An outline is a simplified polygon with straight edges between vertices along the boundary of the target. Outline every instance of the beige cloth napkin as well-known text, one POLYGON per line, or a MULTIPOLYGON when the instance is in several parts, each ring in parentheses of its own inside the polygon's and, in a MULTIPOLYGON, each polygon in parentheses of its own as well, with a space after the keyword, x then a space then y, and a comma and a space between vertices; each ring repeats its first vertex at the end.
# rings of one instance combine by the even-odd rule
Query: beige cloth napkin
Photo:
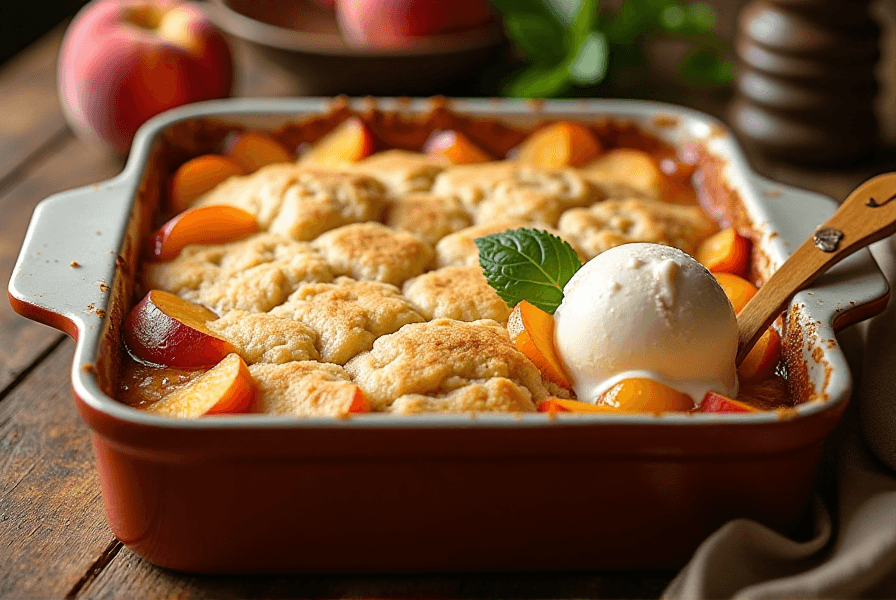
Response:
MULTIPOLYGON (((859 386, 842 422, 831 436, 821 468, 820 489, 813 502, 813 530, 809 540, 793 540, 746 518, 729 522, 708 538, 662 594, 666 599, 730 598, 896 598, 896 298, 882 314, 840 335, 859 386)), ((873 245, 872 252, 896 292, 896 236, 873 245)))

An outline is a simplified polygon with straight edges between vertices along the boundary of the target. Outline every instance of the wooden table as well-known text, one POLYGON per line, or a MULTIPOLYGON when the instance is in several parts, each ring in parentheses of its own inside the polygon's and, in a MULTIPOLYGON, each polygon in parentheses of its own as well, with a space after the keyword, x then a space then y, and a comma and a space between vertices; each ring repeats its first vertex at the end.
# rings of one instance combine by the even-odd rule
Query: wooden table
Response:
MULTIPOLYGON (((669 572, 476 574, 392 576, 296 576, 212 577, 183 575, 157 568, 139 559, 114 538, 105 521, 87 427, 79 420, 70 397, 69 382, 74 344, 59 332, 21 318, 4 302, 0 307, 0 501, 0 597, 180 597, 184 598, 325 597, 656 597, 674 574, 669 572)), ((0 265, 1 279, 7 282, 34 205, 50 194, 111 177, 122 168, 122 163, 78 141, 65 123, 57 98, 55 82, 56 59, 63 28, 59 28, 0 68, 0 265)), ((754 167, 771 178, 825 193, 839 199, 869 175, 885 171, 893 153, 883 152, 874 161, 846 169, 817 171, 769 163, 752 156, 754 167)), ((238 94, 263 96, 277 93, 277 82, 254 62, 243 47, 237 49, 243 67, 238 94)), ((691 97, 664 96, 665 100, 684 103, 717 115, 724 115, 725 96, 695 94, 691 97)))

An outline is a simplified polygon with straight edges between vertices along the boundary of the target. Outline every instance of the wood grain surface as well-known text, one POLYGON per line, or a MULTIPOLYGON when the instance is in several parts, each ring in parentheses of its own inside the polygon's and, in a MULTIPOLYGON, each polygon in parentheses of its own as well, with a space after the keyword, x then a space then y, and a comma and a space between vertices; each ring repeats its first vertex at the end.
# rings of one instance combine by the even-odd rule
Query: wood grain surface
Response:
MULTIPOLYGON (((76 414, 69 391, 73 344, 55 331, 16 316, 5 302, 0 304, 0 550, 0 597, 130 598, 137 597, 222 598, 353 597, 441 598, 552 597, 657 597, 673 575, 665 572, 474 574, 419 576, 293 576, 209 577, 184 575, 153 567, 118 544, 105 522, 88 430, 76 414)), ((56 95, 55 63, 63 27, 58 28, 0 69, 0 230, 0 279, 7 281, 35 203, 53 193, 108 178, 120 170, 122 163, 78 141, 66 127, 56 95)), ((882 150, 873 161, 836 170, 810 171, 750 156, 755 167, 768 177, 843 199, 856 184, 892 164, 893 152, 882 150)), ((239 96, 274 96, 286 87, 278 77, 261 68, 257 56, 237 46, 239 96)), ((724 118, 727 96, 659 89, 661 100, 682 103, 724 118)))

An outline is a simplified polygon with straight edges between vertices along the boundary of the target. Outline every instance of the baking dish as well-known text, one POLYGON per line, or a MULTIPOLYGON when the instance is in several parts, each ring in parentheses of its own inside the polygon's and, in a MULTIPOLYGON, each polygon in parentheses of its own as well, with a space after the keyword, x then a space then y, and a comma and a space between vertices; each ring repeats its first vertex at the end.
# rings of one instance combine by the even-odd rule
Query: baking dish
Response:
MULTIPOLYGON (((156 172, 160 140, 173 129, 208 117, 250 127, 278 126, 300 116, 327 112, 326 99, 223 100, 188 106, 153 119, 138 133, 126 169, 113 180, 50 197, 36 209, 9 285, 10 301, 19 313, 67 332, 78 340, 71 376, 75 402, 91 431, 108 521, 115 535, 134 552, 157 565, 190 572, 340 572, 600 569, 674 567, 684 563, 701 540, 731 517, 751 517, 787 532, 797 526, 806 509, 824 438, 837 423, 848 401, 852 379, 834 334, 837 329, 881 310, 889 297, 886 281, 866 250, 846 260, 793 300, 784 320, 784 350, 795 395, 804 402, 793 410, 735 415, 437 415, 408 418, 372 415, 341 419, 300 419, 255 415, 177 421, 143 413, 114 400, 102 392, 116 361, 119 326, 129 307, 141 233, 155 212, 160 185, 156 172)), ((686 109, 655 103, 615 101, 562 101, 538 103, 499 100, 457 100, 450 107, 459 114, 490 115, 517 122, 556 117, 594 119, 597 115, 634 122, 651 134, 676 145, 699 141, 717 160, 718 169, 703 187, 728 186, 742 199, 741 212, 757 234, 760 276, 771 271, 834 210, 835 203, 821 196, 770 182, 752 173, 732 136, 714 119, 686 109)), ((382 99, 378 107, 412 114, 428 111, 428 101, 382 99)))

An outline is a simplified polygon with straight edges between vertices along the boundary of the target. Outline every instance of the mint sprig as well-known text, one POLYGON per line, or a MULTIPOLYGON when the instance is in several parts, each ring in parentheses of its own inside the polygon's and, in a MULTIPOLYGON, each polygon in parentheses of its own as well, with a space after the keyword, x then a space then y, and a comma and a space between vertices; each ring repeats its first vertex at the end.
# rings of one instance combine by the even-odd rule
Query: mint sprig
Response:
MULTIPOLYGON (((653 40, 674 39, 685 43, 690 51, 679 67, 683 77, 697 84, 713 87, 731 84, 733 65, 727 48, 717 33, 714 11, 703 4, 682 0, 624 0, 612 2, 597 0, 490 0, 501 15, 507 36, 517 51, 516 69, 497 74, 503 95, 529 97, 594 96, 594 87, 606 81, 624 86, 633 79, 642 82, 647 73, 648 48, 653 40)), ((487 77, 490 82, 497 73, 489 71, 487 77)))
POLYGON ((552 315, 563 299, 563 288, 582 264, 572 247, 562 239, 545 231, 530 229, 517 229, 491 235, 474 240, 478 248, 481 267, 488 282, 508 305, 514 306, 523 299, 552 315))

